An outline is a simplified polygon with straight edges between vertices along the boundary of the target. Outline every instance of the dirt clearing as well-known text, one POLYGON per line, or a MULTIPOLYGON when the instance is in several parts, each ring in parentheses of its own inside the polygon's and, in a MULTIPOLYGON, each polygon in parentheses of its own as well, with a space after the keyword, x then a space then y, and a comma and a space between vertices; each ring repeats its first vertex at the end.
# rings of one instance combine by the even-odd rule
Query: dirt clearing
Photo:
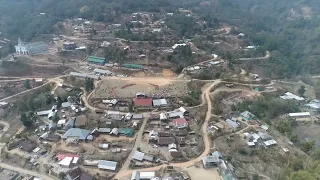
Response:
POLYGON ((209 169, 207 170, 202 168, 190 167, 190 168, 183 169, 188 173, 192 180, 220 180, 220 176, 217 170, 218 169, 209 169))
POLYGON ((148 92, 147 96, 153 96, 174 97, 180 97, 186 94, 188 89, 187 84, 189 82, 183 81, 176 81, 168 79, 160 78, 150 78, 146 79, 140 78, 125 79, 127 80, 115 79, 103 80, 96 89, 94 93, 94 98, 109 98, 113 97, 128 98, 135 97, 136 92, 148 92))

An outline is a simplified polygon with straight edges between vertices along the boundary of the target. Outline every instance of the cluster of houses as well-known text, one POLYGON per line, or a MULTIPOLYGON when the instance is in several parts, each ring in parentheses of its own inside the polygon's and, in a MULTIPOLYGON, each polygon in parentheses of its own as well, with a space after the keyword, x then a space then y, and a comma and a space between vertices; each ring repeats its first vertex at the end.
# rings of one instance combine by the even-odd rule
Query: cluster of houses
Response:
POLYGON ((145 92, 137 92, 136 95, 137 96, 133 99, 135 107, 139 108, 144 107, 160 107, 167 106, 168 104, 167 100, 163 98, 161 99, 154 99, 150 97, 147 96, 145 92))
POLYGON ((58 171, 53 171, 56 172, 65 172, 68 180, 68 176, 72 177, 70 178, 80 179, 84 178, 86 180, 90 180, 94 179, 92 175, 85 173, 79 166, 81 163, 85 166, 97 167, 99 169, 103 170, 116 171, 116 170, 118 166, 118 162, 105 160, 86 160, 82 158, 85 158, 77 154, 73 154, 69 153, 70 154, 58 154, 53 157, 57 163, 57 165, 58 171))
POLYGON ((61 138, 67 142, 70 143, 77 144, 80 140, 80 142, 91 141, 97 136, 100 134, 105 134, 117 136, 121 135, 124 136, 132 137, 134 134, 134 130, 131 128, 95 128, 94 130, 90 131, 85 129, 75 128, 71 128, 67 130, 67 131, 61 138))
POLYGON ((261 131, 259 132, 245 132, 244 135, 247 141, 247 145, 250 147, 269 147, 276 145, 277 143, 274 139, 270 134, 266 132, 261 132, 261 131))

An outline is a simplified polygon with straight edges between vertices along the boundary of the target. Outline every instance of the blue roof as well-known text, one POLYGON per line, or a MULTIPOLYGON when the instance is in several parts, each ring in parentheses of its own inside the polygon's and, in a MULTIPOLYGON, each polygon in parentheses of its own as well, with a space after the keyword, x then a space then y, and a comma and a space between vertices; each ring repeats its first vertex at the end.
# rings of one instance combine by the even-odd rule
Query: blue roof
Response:
POLYGON ((72 128, 68 130, 62 137, 62 139, 66 139, 70 137, 72 137, 77 138, 81 140, 85 140, 88 136, 90 133, 90 131, 88 130, 76 128, 72 128))

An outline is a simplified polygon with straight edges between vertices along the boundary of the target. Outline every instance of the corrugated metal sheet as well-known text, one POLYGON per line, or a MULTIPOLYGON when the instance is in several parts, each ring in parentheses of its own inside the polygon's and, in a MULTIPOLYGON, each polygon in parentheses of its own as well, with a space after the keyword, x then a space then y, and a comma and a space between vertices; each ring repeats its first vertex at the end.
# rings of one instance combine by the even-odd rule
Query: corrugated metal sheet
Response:
POLYGON ((93 56, 89 56, 88 59, 89 62, 98 63, 102 64, 106 63, 106 59, 104 58, 93 56))

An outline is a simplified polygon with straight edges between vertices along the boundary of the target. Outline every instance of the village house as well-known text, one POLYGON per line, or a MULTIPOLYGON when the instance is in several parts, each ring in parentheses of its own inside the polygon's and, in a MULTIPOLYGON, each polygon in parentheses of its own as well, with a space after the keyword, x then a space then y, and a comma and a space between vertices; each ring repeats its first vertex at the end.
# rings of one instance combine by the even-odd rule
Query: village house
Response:
POLYGON ((184 118, 180 118, 173 120, 172 123, 174 127, 179 129, 186 128, 188 127, 188 123, 186 119, 184 118))
POLYGON ((202 158, 202 161, 204 168, 208 168, 217 167, 221 162, 222 156, 220 152, 216 151, 214 152, 209 155, 202 158))
POLYGON ((44 141, 44 140, 46 141, 57 142, 62 138, 58 135, 52 134, 50 132, 46 132, 40 136, 39 139, 40 141, 44 141))
POLYGON ((80 141, 91 140, 89 141, 93 140, 93 136, 91 134, 90 136, 90 131, 88 130, 76 128, 72 128, 68 130, 62 137, 63 140, 66 140, 71 142, 75 142, 75 143, 79 141, 80 141))
POLYGON ((154 99, 153 102, 153 106, 158 107, 163 106, 167 106, 167 102, 166 99, 154 99))
POLYGON ((133 160, 142 161, 146 160, 145 161, 153 162, 154 158, 153 156, 143 153, 144 152, 135 151, 132 157, 133 160))
POLYGON ((80 167, 75 167, 77 168, 72 169, 66 173, 66 180, 93 180, 94 178, 93 176, 83 171, 80 167))
POLYGON ((146 172, 134 171, 131 176, 131 179, 129 180, 153 180, 156 176, 155 177, 155 173, 154 171, 148 172, 146 172))
POLYGON ((99 65, 103 65, 108 62, 106 59, 106 58, 99 57, 93 56, 89 56, 88 59, 88 63, 98 64, 99 65))
POLYGON ((306 106, 315 110, 319 110, 320 108, 320 100, 312 100, 310 103, 306 104, 306 106))
POLYGON ((286 100, 294 100, 301 101, 306 100, 302 97, 301 97, 289 92, 287 92, 282 96, 280 96, 281 99, 286 100))
POLYGON ((98 167, 99 169, 108 170, 115 171, 117 167, 117 162, 112 161, 100 160, 98 162, 98 167))
POLYGON ((61 167, 69 168, 78 164, 78 163, 80 156, 75 154, 58 154, 56 157, 59 162, 58 161, 58 165, 63 166, 61 167))
POLYGON ((310 118, 311 115, 310 112, 299 112, 297 113, 289 113, 289 117, 294 118, 310 118))
POLYGON ((241 113, 240 116, 241 118, 247 121, 255 120, 257 117, 255 115, 248 111, 245 111, 241 113))
POLYGON ((66 50, 73 50, 77 47, 75 42, 64 42, 63 45, 63 49, 66 50))
POLYGON ((152 98, 135 98, 134 101, 135 106, 138 107, 151 107, 152 105, 152 98))
POLYGON ((112 71, 97 68, 92 71, 98 75, 109 76, 110 76, 114 73, 110 72, 112 71))

